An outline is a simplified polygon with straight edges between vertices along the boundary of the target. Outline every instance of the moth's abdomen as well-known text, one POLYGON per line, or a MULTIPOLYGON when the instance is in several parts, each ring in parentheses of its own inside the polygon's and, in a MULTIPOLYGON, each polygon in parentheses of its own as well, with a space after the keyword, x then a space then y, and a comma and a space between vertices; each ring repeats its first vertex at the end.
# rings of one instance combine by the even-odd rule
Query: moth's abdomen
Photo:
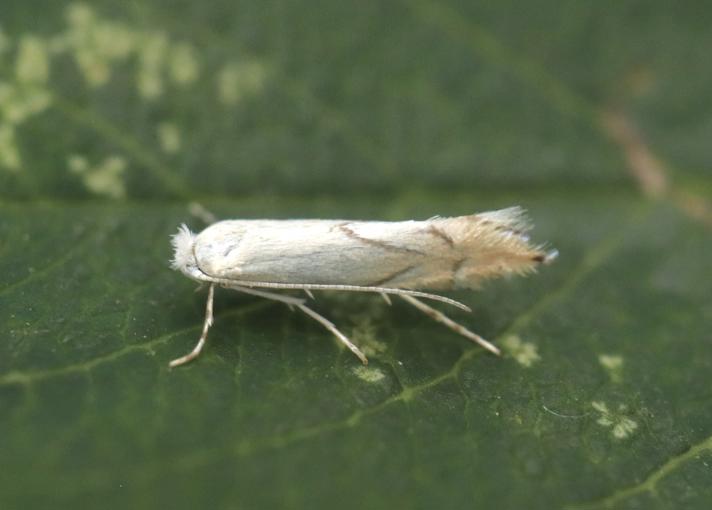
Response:
POLYGON ((432 227, 442 231, 453 240, 449 271, 453 288, 475 288, 484 280, 504 276, 526 274, 535 270, 538 265, 547 263, 555 257, 555 252, 548 252, 541 247, 530 243, 528 233, 532 227, 521 208, 512 208, 462 217, 436 219, 432 221, 432 227))

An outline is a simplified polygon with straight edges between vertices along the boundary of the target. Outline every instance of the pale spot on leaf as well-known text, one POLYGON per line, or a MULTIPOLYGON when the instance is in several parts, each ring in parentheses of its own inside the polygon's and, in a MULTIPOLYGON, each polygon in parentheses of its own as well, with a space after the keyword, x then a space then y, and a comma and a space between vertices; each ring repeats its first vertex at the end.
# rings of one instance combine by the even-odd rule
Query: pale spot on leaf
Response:
POLYGON ((199 76, 199 67, 198 54, 190 44, 170 40, 165 33, 158 31, 140 30, 126 23, 99 17, 87 3, 72 3, 65 11, 68 26, 65 32, 51 38, 47 45, 53 53, 59 54, 69 52, 74 58, 87 84, 94 89, 108 83, 112 75, 112 68, 115 64, 131 59, 136 65, 136 85, 140 96, 145 99, 153 100, 164 93, 166 73, 172 82, 182 86, 188 85, 196 81, 199 76))
POLYGON ((67 164, 70 171, 75 174, 80 174, 84 173, 89 170, 89 163, 87 159, 83 156, 74 154, 76 155, 70 155, 67 161, 67 164))
POLYGON ((353 320, 357 323, 351 332, 351 337, 354 341, 364 353, 368 357, 383 353, 387 350, 387 345, 376 338, 376 327, 371 317, 362 314, 353 320))
POLYGON ((124 158, 116 155, 107 157, 104 161, 95 167, 91 167, 87 159, 79 155, 73 155, 68 158, 67 163, 70 172, 80 176, 84 184, 89 190, 98 195, 102 195, 117 199, 125 196, 125 186, 123 177, 127 164, 124 158))
POLYGON ((139 94, 146 99, 154 99, 163 93, 163 83, 162 72, 167 55, 168 45, 168 41, 164 33, 158 32, 154 32, 146 35, 139 51, 139 69, 137 78, 139 94))
POLYGON ((26 35, 21 37, 17 53, 15 65, 15 75, 18 82, 24 84, 30 84, 34 85, 46 83, 49 75, 49 68, 48 49, 45 42, 37 36, 31 35, 26 35))
POLYGON ((103 60, 101 56, 92 50, 79 48, 75 52, 75 59, 86 81, 90 87, 99 87, 104 85, 109 81, 111 71, 107 62, 103 60))
POLYGON ((11 124, 4 123, 6 124, 0 124, 0 168, 7 170, 14 173, 20 170, 21 162, 19 151, 17 145, 14 128, 11 124))
POLYGON ((598 358, 599 362, 608 373, 610 378, 611 378, 612 382, 620 382, 622 379, 622 372, 624 361, 622 357, 618 355, 613 355, 601 354, 598 358))
POLYGON ((160 144, 163 151, 168 154, 173 154, 179 151, 181 144, 181 136, 180 132, 175 124, 168 122, 163 122, 158 125, 157 132, 160 144))
POLYGON ((199 66, 195 50, 189 44, 183 43, 178 43, 171 50, 169 66, 170 75, 174 82, 180 85, 185 85, 193 83, 198 77, 199 73, 199 66))
POLYGON ((255 60, 246 60, 241 62, 233 62, 226 64, 218 74, 218 92, 221 102, 232 107, 245 97, 262 90, 267 73, 266 67, 262 62, 255 60))
POLYGON ((385 378, 385 374, 380 370, 376 368, 371 368, 364 366, 360 366, 353 369, 354 374, 362 380, 370 383, 374 383, 382 380, 385 378))
POLYGON ((607 428, 611 428, 612 435, 617 439, 624 439, 628 437, 637 429, 638 425, 634 420, 627 416, 628 408, 624 405, 620 405, 615 412, 611 411, 605 403, 600 401, 595 401, 590 404, 599 414, 599 418, 595 421, 600 425, 607 428))
POLYGON ((607 406, 604 402, 596 401, 595 401, 591 403, 591 404, 593 408, 603 414, 609 414, 609 411, 607 406))
POLYGON ((638 426, 636 422, 626 417, 622 417, 619 422, 615 424, 612 432, 614 436, 618 439, 623 439, 627 437, 631 434, 636 430, 638 426))
POLYGON ((614 422, 607 416, 601 416, 597 421, 597 423, 603 426, 608 427, 614 424, 614 422))
POLYGON ((384 343, 379 341, 374 338, 369 341, 363 343, 359 343, 360 348, 367 357, 371 357, 384 352, 387 350, 387 345, 384 343))
POLYGON ((138 44, 136 32, 121 24, 113 22, 102 21, 95 26, 93 32, 93 36, 95 43, 96 52, 100 55, 112 60, 121 60, 127 58, 133 51, 138 44))
POLYGON ((528 342, 523 342, 519 336, 515 335, 510 335, 504 339, 502 343, 504 350, 520 364, 528 368, 541 359, 537 351, 536 345, 528 342))
POLYGON ((136 32, 125 25, 116 22, 100 20, 87 5, 74 3, 67 10, 67 18, 69 26, 66 32, 52 40, 52 47, 55 52, 71 51, 84 78, 90 87, 98 87, 104 85, 109 81, 111 74, 111 62, 128 58, 138 44, 138 37, 136 32))
POLYGON ((75 27, 86 27, 94 22, 95 17, 91 8, 83 2, 74 2, 67 7, 66 12, 66 17, 69 24, 75 27))
POLYGON ((22 85, 15 83, 4 83, 0 82, 0 115, 5 121, 16 125, 21 123, 28 118, 41 112, 47 108, 51 102, 51 97, 48 91, 44 87, 32 85, 22 85))

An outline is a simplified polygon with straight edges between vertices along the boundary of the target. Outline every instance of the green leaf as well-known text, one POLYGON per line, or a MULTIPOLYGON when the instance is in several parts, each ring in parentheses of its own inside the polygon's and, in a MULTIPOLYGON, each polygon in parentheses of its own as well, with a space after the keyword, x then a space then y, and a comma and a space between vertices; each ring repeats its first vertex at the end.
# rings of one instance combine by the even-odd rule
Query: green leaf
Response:
POLYGON ((530 508, 708 508, 712 500, 709 478, 712 450, 710 296, 712 237, 708 53, 712 37, 700 6, 618 3, 500 2, 161 2, 16 2, 4 7, 0 27, 0 461, 0 508, 10 508, 530 508), (367 368, 317 324, 279 304, 218 288, 215 323, 202 356, 189 365, 169 370, 167 362, 192 350, 202 327, 206 293, 169 267, 170 237, 183 221, 197 231, 205 225, 189 211, 195 200, 221 218, 350 218, 394 220, 466 214, 518 204, 528 209, 536 225, 533 238, 560 249, 561 258, 532 277, 490 282, 477 292, 451 292, 475 312, 443 311, 504 349, 499 359, 397 301, 390 307, 377 296, 319 292, 313 305, 369 353, 367 368))

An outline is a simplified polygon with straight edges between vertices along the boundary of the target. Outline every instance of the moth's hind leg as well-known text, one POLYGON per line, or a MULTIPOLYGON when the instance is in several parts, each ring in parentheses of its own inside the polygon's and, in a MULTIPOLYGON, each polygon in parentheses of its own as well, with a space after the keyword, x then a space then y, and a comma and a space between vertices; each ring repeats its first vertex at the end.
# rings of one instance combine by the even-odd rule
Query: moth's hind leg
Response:
POLYGON ((196 358, 200 353, 207 339, 208 330, 213 323, 213 312, 214 290, 215 284, 211 283, 209 287, 208 297, 206 305, 206 313, 202 333, 198 342, 192 351, 188 354, 170 362, 169 366, 172 368, 186 363, 196 358))
POLYGON ((497 355, 501 354, 500 350, 495 346, 480 336, 454 321, 441 312, 435 309, 418 299, 409 295, 399 294, 400 297, 438 322, 443 324, 457 333, 469 339, 497 355))
POLYGON ((321 324, 332 333, 350 350, 359 358, 364 365, 368 365, 368 360, 364 353, 343 334, 336 328, 334 324, 327 319, 311 309, 302 304, 296 306, 306 314, 314 319, 321 324))
MULTIPOLYGON (((295 306, 322 325, 333 334, 350 350, 361 360, 364 365, 368 363, 366 356, 356 345, 351 342, 349 338, 337 329, 333 323, 313 310, 304 305, 304 299, 284 295, 240 286, 229 286, 228 288, 249 294, 258 296, 282 302, 286 304, 291 308, 295 306)), ((312 298, 311 294, 307 292, 312 298)))

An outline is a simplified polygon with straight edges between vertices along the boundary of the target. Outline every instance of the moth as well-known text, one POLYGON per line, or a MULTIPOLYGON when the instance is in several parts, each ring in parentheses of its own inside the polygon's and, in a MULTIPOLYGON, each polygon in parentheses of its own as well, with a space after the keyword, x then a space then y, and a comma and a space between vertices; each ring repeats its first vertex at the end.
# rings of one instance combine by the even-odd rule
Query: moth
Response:
POLYGON ((390 295, 397 296, 437 321, 495 354, 501 354, 497 347, 423 301, 437 301, 471 312, 467 305, 441 295, 427 292, 477 288, 484 280, 505 276, 526 274, 556 259, 558 252, 530 242, 528 234, 532 227, 523 208, 512 207, 506 209, 450 218, 434 217, 427 220, 393 222, 307 219, 301 220, 228 220, 216 222, 198 234, 192 233, 184 223, 172 238, 174 253, 172 267, 192 279, 209 285, 205 317, 201 336, 192 352, 170 362, 171 367, 179 366, 196 358, 204 347, 213 318, 214 291, 217 286, 281 302, 298 309, 318 322, 333 334, 366 365, 368 360, 362 351, 330 321, 306 305, 306 299, 278 292, 282 290, 303 290, 311 299, 313 290, 353 291, 379 293, 390 304, 390 295))

